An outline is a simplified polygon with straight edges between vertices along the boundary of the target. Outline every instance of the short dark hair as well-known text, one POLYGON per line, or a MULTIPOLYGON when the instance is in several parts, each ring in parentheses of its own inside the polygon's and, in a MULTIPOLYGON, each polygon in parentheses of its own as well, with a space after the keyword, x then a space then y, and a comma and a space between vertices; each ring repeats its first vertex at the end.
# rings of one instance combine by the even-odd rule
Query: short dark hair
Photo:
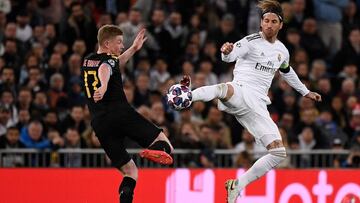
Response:
POLYGON ((113 38, 119 35, 123 35, 123 33, 119 27, 115 25, 104 25, 99 29, 97 37, 100 46, 101 45, 105 42, 105 41, 113 38))
POLYGON ((71 3, 70 6, 71 12, 72 10, 75 6, 79 6, 82 7, 81 3, 77 1, 75 1, 71 3))
POLYGON ((19 132, 20 131, 17 127, 13 126, 7 128, 7 132, 9 132, 11 130, 15 130, 19 132))

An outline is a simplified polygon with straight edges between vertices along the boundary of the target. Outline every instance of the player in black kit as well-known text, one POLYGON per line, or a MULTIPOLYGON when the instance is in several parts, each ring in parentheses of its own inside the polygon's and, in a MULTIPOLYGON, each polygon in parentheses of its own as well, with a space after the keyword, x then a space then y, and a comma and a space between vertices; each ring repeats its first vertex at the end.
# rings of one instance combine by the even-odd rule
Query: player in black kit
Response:
POLYGON ((127 203, 132 202, 133 197, 133 193, 138 175, 138 169, 126 150, 123 142, 125 137, 129 137, 146 149, 140 152, 140 156, 161 164, 170 165, 173 161, 171 155, 173 148, 162 130, 144 118, 131 107, 126 98, 123 90, 122 79, 119 66, 120 64, 125 64, 132 55, 141 48, 146 39, 145 34, 145 29, 141 29, 130 48, 121 54, 123 47, 124 49, 122 32, 118 26, 112 25, 105 25, 99 29, 97 36, 99 47, 96 53, 91 54, 85 58, 82 66, 81 73, 84 83, 83 87, 92 119, 91 124, 102 146, 112 162, 113 166, 119 169, 124 176, 119 188, 120 200, 121 203, 127 203))

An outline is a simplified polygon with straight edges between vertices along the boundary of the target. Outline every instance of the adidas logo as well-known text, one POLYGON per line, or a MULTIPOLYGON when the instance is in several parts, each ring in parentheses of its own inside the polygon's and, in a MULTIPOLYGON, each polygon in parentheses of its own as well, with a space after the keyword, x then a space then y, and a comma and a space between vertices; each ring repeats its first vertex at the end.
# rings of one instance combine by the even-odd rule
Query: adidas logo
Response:
POLYGON ((265 55, 262 51, 261 56, 265 56, 265 55))

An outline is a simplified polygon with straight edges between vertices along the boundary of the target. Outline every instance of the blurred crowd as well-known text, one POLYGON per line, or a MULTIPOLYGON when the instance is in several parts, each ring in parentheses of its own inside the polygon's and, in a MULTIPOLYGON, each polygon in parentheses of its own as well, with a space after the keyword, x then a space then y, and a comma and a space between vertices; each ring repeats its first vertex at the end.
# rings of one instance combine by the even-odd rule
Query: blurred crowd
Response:
MULTIPOLYGON (((119 25, 124 33, 124 45, 128 49, 139 30, 145 26, 147 30, 147 40, 143 48, 128 63, 121 66, 124 88, 128 100, 138 112, 162 128, 177 149, 201 149, 201 157, 196 160, 188 159, 185 165, 213 167, 213 149, 235 149, 239 155, 233 158, 234 166, 247 167, 266 150, 263 146, 259 145, 247 131, 243 129, 233 116, 223 113, 216 108, 216 101, 206 103, 197 102, 189 109, 178 112, 167 107, 165 96, 168 88, 179 81, 184 74, 192 75, 192 88, 231 81, 234 64, 221 62, 219 47, 226 42, 235 42, 247 35, 259 31, 260 17, 256 0, 97 0, 0 0, 0 148, 28 148, 56 150, 60 148, 100 148, 99 143, 90 126, 90 117, 81 88, 80 68, 84 57, 97 48, 96 37, 98 28, 105 24, 119 25)), ((360 1, 348 0, 290 0, 281 2, 284 13, 284 26, 278 37, 289 49, 292 66, 302 81, 308 88, 321 94, 324 102, 317 103, 301 97, 277 74, 269 93, 272 103, 268 107, 273 119, 278 125, 285 144, 288 148, 309 151, 313 149, 351 149, 350 155, 336 157, 329 165, 337 167, 358 167, 360 154, 360 85, 359 81, 360 53, 360 20, 359 15, 360 1)), ((312 167, 311 155, 302 155, 298 164, 304 167, 312 167)), ((126 145, 131 148, 139 147, 129 140, 126 145)), ((283 167, 292 167, 289 160, 283 167)))

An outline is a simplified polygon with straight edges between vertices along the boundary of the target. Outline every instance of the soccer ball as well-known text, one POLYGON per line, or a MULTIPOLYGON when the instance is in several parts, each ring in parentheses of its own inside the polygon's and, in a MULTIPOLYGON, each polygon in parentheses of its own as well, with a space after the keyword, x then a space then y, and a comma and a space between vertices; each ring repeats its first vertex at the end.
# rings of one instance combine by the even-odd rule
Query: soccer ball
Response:
POLYGON ((190 106, 192 102, 192 93, 190 88, 186 86, 179 84, 175 84, 169 88, 167 95, 167 104, 171 107, 176 110, 181 110, 190 106))

